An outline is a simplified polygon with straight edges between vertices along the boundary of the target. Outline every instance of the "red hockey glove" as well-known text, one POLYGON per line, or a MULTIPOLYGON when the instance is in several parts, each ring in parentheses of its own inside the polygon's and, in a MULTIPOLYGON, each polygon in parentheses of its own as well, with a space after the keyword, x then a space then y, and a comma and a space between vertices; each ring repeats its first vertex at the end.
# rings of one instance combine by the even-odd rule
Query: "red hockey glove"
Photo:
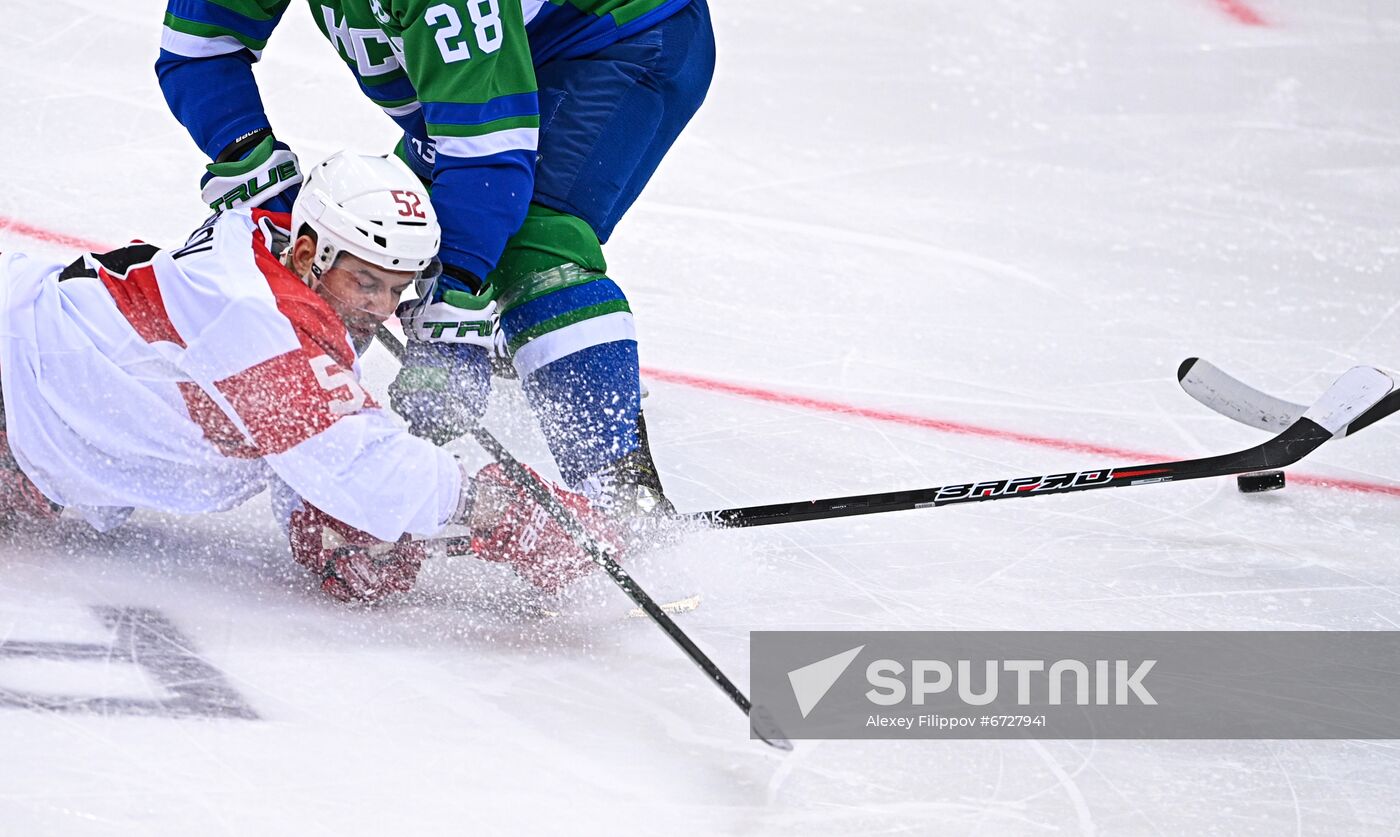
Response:
MULTIPOLYGON (((511 479, 500 464, 491 464, 477 473, 477 505, 486 507, 473 510, 472 551, 485 560, 509 563, 519 575, 546 592, 555 592, 599 567, 546 509, 535 501, 526 489, 511 479)), ((620 558, 623 539, 615 524, 591 506, 585 497, 548 484, 527 467, 532 478, 552 493, 600 547, 620 558)))
POLYGON ((412 588, 427 552, 421 544, 412 542, 407 534, 396 543, 381 541, 330 516, 304 502, 290 517, 289 538, 294 558, 318 576, 324 592, 342 602, 361 601, 374 602, 394 593, 405 592, 412 588))

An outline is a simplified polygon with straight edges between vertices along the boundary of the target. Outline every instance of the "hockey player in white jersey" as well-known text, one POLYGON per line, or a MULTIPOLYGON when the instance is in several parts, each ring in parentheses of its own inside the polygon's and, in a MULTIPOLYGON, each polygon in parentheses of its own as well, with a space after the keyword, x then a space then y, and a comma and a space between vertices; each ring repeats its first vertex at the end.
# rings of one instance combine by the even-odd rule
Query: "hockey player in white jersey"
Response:
MULTIPOLYGON (((494 465, 468 476, 451 454, 406 432, 361 386, 355 345, 365 345, 410 284, 431 285, 441 233, 432 206, 419 180, 398 160, 341 153, 311 169, 290 216, 258 210, 227 211, 210 218, 180 249, 164 250, 140 243, 63 266, 16 253, 0 257, 0 372, 5 424, 0 437, 0 519, 10 525, 50 521, 68 506, 100 529, 115 526, 136 506, 181 514, 227 510, 270 488, 287 524, 293 556, 320 577, 323 590, 341 600, 371 600, 412 587, 426 551, 411 536, 431 536, 451 524, 468 526, 480 557, 505 562, 540 587, 554 591, 593 566, 567 535, 494 465)), ((611 541, 608 524, 576 494, 555 492, 598 537, 611 541)))

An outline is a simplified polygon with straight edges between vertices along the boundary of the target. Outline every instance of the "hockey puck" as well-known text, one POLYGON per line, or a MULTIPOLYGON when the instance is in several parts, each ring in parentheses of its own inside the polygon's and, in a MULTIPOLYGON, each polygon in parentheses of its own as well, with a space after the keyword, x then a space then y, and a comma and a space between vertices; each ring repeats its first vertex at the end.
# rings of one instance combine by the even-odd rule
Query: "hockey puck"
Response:
POLYGON ((1276 470, 1237 475, 1237 482, 1238 490, 1243 493, 1257 493, 1282 489, 1285 485, 1285 473, 1280 470, 1276 470))

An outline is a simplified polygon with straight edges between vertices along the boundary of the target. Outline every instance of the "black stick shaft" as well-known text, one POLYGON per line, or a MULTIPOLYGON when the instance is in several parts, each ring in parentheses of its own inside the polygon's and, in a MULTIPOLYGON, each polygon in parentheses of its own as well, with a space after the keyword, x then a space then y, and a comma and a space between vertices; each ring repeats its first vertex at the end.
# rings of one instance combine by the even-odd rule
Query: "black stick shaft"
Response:
POLYGON ((1224 476, 1278 468, 1294 463, 1333 437, 1331 433, 1310 419, 1301 419, 1277 436, 1253 448, 1222 455, 1189 460, 939 486, 921 489, 856 495, 808 501, 741 507, 694 513, 690 516, 723 527, 748 527, 998 500, 1224 476))
POLYGON ((402 361, 405 350, 405 346, 385 325, 381 324, 377 328, 375 336, 384 347, 398 360, 402 361))

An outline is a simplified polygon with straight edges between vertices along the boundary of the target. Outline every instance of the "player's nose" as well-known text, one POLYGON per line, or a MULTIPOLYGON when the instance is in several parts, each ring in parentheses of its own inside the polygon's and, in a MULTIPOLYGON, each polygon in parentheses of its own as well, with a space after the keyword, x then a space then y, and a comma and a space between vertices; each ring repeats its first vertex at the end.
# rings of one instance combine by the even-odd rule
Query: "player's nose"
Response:
POLYGON ((400 295, 391 288, 385 288, 373 295, 369 309, 382 320, 388 318, 396 310, 400 295))

